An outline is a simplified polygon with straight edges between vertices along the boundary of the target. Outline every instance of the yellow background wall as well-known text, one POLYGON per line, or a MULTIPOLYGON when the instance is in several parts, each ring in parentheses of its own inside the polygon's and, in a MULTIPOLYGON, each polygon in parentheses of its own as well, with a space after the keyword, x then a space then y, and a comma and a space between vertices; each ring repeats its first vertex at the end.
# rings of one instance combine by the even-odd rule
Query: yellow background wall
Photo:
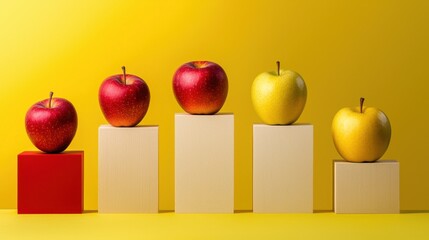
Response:
POLYGON ((339 157, 334 148, 329 128, 333 116, 341 107, 358 105, 359 97, 365 96, 367 105, 379 107, 389 116, 392 126, 392 142, 383 159, 398 159, 401 165, 401 209, 429 209, 429 162, 427 137, 429 118, 428 109, 429 1, 372 1, 368 0, 352 1, 331 0, 327 1, 272 1, 82 1, 0 1, 0 208, 16 208, 16 155, 22 151, 35 149, 25 134, 24 115, 32 104, 48 97, 49 90, 55 91, 55 96, 69 99, 78 111, 79 125, 77 134, 69 149, 85 149, 85 209, 97 209, 97 130, 99 125, 106 123, 98 105, 98 87, 107 76, 119 73, 122 65, 127 66, 128 72, 142 77, 149 85, 152 97, 148 113, 141 124, 158 124, 160 128, 160 209, 174 209, 174 113, 183 111, 176 102, 172 90, 172 74, 182 63, 193 60, 209 60, 219 63, 229 76, 230 91, 222 112, 234 112, 236 117, 235 148, 235 209, 252 209, 252 124, 260 121, 253 110, 250 99, 250 86, 255 76, 261 72, 275 69, 275 61, 280 59, 283 67, 293 69, 302 75, 308 86, 308 99, 306 108, 298 121, 313 123, 315 127, 314 158, 314 209, 332 209, 332 160, 339 157))

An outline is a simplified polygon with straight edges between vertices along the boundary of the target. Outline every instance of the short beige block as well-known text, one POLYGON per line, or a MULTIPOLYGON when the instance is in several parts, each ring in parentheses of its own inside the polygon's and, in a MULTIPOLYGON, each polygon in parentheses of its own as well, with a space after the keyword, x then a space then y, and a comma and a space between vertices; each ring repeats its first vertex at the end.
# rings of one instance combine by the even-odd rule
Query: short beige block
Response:
POLYGON ((253 127, 253 212, 258 213, 313 213, 313 125, 271 125, 255 124, 253 127))
POLYGON ((100 213, 158 213, 158 126, 115 127, 104 125, 99 127, 99 170, 98 209, 100 213))
POLYGON ((178 213, 233 213, 234 209, 234 114, 201 115, 175 114, 175 211, 178 213))
POLYGON ((354 163, 342 161, 334 161, 334 208, 336 213, 399 213, 400 209, 399 192, 400 192, 399 179, 399 163, 396 161, 379 161, 372 163, 354 163))

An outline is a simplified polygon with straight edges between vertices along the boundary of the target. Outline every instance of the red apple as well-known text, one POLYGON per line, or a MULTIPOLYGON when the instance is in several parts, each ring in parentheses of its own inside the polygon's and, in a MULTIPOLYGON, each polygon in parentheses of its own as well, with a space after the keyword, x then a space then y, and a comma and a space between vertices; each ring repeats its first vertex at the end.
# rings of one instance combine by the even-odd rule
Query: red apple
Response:
POLYGON ((50 98, 39 102, 33 105, 27 112, 25 120, 26 131, 32 143, 40 150, 49 153, 58 153, 64 151, 70 144, 77 130, 77 114, 75 108, 68 100, 61 98, 52 98, 53 94, 51 91, 50 98))
POLYGON ((119 127, 132 127, 138 124, 143 119, 147 112, 150 101, 150 92, 148 87, 144 80, 137 76, 125 73, 125 67, 122 67, 123 73, 111 76, 105 79, 101 85, 99 91, 99 103, 102 111, 106 119, 112 126, 119 127))
POLYGON ((175 73, 173 79, 173 89, 176 99, 181 107, 187 112, 191 114, 215 114, 221 109, 226 99, 228 91, 228 80, 225 72, 222 67, 215 63, 207 61, 194 61, 182 65, 175 73))

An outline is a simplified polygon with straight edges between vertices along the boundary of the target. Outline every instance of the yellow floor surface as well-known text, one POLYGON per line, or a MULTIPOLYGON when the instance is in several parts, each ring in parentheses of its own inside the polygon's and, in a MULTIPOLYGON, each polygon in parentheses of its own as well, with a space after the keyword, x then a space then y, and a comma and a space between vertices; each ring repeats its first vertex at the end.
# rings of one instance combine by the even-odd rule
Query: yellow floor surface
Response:
POLYGON ((15 210, 0 210, 0 240, 14 239, 119 239, 123 240, 134 239, 260 239, 266 240, 271 239, 364 239, 429 239, 429 211, 411 212, 404 212, 400 214, 337 214, 330 212, 323 212, 311 214, 256 214, 248 212, 231 214, 177 214, 170 212, 155 214, 99 214, 95 211, 87 211, 83 214, 69 215, 18 215, 15 210))

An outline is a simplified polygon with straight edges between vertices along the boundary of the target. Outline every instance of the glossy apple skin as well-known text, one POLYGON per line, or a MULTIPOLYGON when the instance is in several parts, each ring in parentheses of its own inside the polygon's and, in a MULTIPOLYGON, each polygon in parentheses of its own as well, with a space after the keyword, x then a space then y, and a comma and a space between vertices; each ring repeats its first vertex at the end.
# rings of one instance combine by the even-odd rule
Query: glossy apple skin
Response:
POLYGON ((334 117, 332 124, 332 131, 334 144, 339 154, 346 160, 352 162, 374 162, 381 158, 389 146, 391 135, 391 127, 390 122, 386 115, 379 109, 371 107, 363 107, 362 114, 360 111, 360 106, 355 108, 344 108, 338 111, 334 117))
POLYGON ((254 108, 257 114, 265 124, 276 125, 286 125, 294 123, 299 118, 305 107, 307 96, 307 90, 306 85, 302 77, 294 71, 281 69, 279 72, 263 72, 256 77, 251 88, 251 97, 254 108))
POLYGON ((132 127, 137 125, 145 116, 148 110, 150 101, 150 92, 148 86, 144 80, 137 76, 129 74, 126 74, 126 82, 124 82, 123 74, 118 74, 107 78, 104 80, 99 89, 99 103, 102 111, 106 119, 112 126, 119 127, 132 127))
POLYGON ((53 98, 51 104, 51 108, 49 108, 49 99, 44 100, 33 105, 27 112, 25 119, 25 125, 27 134, 33 144, 40 150, 47 153, 58 153, 64 151, 69 146, 75 135, 78 123, 77 114, 75 108, 68 100, 61 98, 53 98))
POLYGON ((226 100, 228 92, 228 79, 226 74, 222 67, 215 63, 207 61, 195 61, 183 64, 175 73, 173 79, 173 89, 176 99, 179 104, 187 113, 194 114, 204 114, 208 115, 217 113, 222 107, 226 100))

